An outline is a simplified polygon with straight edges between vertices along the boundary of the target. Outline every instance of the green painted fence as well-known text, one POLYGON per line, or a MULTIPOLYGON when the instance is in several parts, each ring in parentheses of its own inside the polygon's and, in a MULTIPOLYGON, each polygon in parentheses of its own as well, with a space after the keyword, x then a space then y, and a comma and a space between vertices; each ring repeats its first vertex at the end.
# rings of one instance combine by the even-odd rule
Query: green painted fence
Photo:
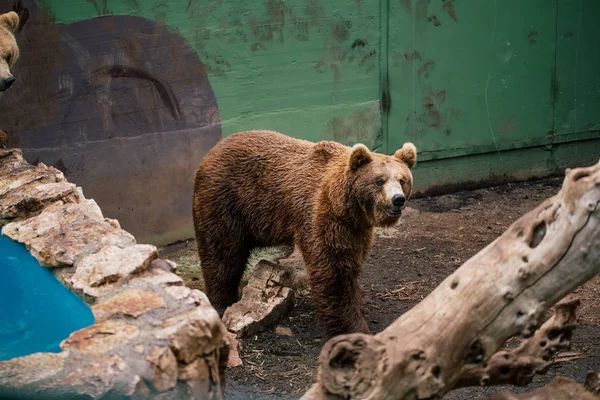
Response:
POLYGON ((412 139, 420 149, 420 161, 432 161, 421 164, 421 188, 431 189, 464 186, 469 183, 524 179, 552 173, 562 173, 565 167, 593 163, 600 158, 598 123, 600 107, 600 75, 594 72, 600 68, 600 28, 594 20, 600 12, 600 3, 592 0, 419 1, 390 1, 387 5, 390 25, 387 43, 387 70, 392 108, 387 116, 387 151, 412 139))
POLYGON ((100 203, 103 209, 141 240, 162 244, 191 237, 191 202, 193 175, 203 156, 222 137, 247 129, 273 129, 295 137, 316 141, 326 139, 350 144, 361 142, 378 151, 390 153, 407 141, 413 141, 419 149, 419 164, 415 171, 416 189, 423 193, 560 173, 567 167, 592 163, 600 159, 600 136, 597 125, 600 111, 600 29, 594 20, 600 9, 597 0, 335 0, 0 0, 0 12, 16 9, 24 22, 17 36, 23 55, 13 70, 18 82, 0 100, 4 116, 0 127, 9 134, 10 144, 22 147, 28 160, 56 166, 100 203))

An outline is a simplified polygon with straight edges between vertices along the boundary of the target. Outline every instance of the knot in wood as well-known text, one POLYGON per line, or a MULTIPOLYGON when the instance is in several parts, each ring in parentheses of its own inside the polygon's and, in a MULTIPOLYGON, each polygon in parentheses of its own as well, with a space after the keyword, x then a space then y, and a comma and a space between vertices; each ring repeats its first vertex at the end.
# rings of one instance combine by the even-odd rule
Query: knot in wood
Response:
POLYGON ((387 359, 384 345, 372 336, 357 333, 335 337, 325 344, 321 352, 320 380, 327 392, 346 398, 367 398, 374 390, 380 386, 384 373, 387 369, 387 359))

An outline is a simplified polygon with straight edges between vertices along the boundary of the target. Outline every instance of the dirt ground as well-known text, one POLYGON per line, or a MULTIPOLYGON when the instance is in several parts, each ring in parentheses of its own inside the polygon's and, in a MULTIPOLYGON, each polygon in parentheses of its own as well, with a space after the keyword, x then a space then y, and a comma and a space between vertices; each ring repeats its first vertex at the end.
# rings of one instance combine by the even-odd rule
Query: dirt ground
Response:
MULTIPOLYGON (((399 224, 393 228, 379 231, 370 255, 364 267, 361 283, 365 292, 367 320, 373 332, 379 332, 421 300, 459 266, 506 230, 512 222, 547 198, 557 193, 563 180, 553 178, 539 181, 505 185, 472 191, 466 191, 448 195, 411 200, 399 224)), ((227 374, 227 399, 298 399, 315 380, 318 355, 323 344, 322 333, 309 298, 299 298, 294 309, 277 323, 259 334, 241 340, 243 366, 230 369, 227 374), (276 326, 291 328, 293 336, 278 336, 275 332, 276 326)), ((597 277, 576 291, 583 303, 578 310, 579 326, 576 330, 571 351, 584 353, 582 358, 558 364, 526 389, 548 383, 557 375, 568 376, 582 383, 588 370, 600 369, 600 314, 597 310, 600 298, 600 278, 597 277)), ((178 263, 181 275, 190 287, 203 288, 194 241, 189 241, 161 249, 161 255, 178 263)), ((468 388, 451 392, 443 399, 462 400, 489 399, 493 393, 506 387, 468 388)), ((251 265, 261 258, 274 259, 282 256, 281 249, 265 249, 254 256, 251 265)))

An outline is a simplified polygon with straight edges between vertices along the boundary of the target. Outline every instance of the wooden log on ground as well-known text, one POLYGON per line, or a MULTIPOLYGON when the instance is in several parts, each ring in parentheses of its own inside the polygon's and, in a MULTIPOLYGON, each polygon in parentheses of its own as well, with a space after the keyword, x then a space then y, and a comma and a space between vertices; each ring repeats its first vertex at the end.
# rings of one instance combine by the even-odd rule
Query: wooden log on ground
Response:
POLYGON ((547 385, 530 392, 520 394, 516 394, 508 390, 497 393, 490 400, 598 400, 598 397, 587 391, 585 387, 570 379, 562 377, 557 377, 554 381, 547 385))
POLYGON ((584 385, 587 391, 595 395, 600 398, 600 372, 598 371, 592 371, 587 374, 585 383, 584 385))
POLYGON ((561 191, 513 223, 506 232, 465 263, 419 304, 399 318, 382 332, 376 335, 353 334, 337 336, 328 341, 321 351, 318 381, 302 399, 439 399, 474 369, 485 368, 487 362, 509 338, 519 333, 526 338, 531 337, 536 330, 544 313, 554 304, 600 271, 600 162, 591 167, 567 170, 561 191))
POLYGON ((554 363, 555 358, 559 351, 568 349, 573 332, 576 326, 576 316, 575 311, 580 302, 578 298, 567 297, 559 302, 554 309, 554 315, 539 328, 532 337, 526 339, 516 348, 499 351, 490 358, 484 366, 468 370, 461 376, 454 388, 473 386, 488 386, 508 384, 519 386, 524 386, 532 382, 534 375, 545 373, 554 363))

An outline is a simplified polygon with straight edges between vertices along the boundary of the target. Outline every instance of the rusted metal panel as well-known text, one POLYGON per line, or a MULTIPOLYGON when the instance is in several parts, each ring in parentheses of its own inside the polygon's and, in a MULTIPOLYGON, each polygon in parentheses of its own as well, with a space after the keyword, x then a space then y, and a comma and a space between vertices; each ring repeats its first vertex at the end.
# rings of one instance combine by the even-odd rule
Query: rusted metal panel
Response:
POLYGON ((555 98, 555 124, 554 131, 556 135, 569 137, 574 134, 585 133, 600 137, 600 25, 597 20, 600 15, 600 3, 596 0, 558 0, 558 11, 556 45, 556 75, 550 87, 552 94, 555 98))
POLYGON ((498 152, 524 139, 543 139, 551 132, 553 123, 553 100, 548 86, 554 75, 556 23, 556 3, 545 0, 514 0, 479 2, 455 1, 403 0, 390 2, 389 76, 392 105, 389 118, 388 150, 397 147, 405 140, 413 140, 421 152, 421 160, 487 152, 498 152))

